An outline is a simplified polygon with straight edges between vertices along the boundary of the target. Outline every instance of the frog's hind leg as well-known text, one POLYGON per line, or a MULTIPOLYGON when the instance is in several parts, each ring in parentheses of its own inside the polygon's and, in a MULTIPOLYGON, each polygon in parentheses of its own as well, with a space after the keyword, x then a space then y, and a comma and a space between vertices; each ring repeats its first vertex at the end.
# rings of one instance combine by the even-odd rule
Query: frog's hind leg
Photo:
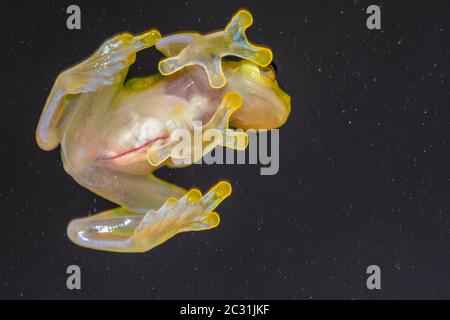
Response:
POLYGON ((85 218, 74 220, 69 224, 67 234, 73 242, 81 246, 93 249, 118 252, 145 252, 166 241, 180 232, 204 230, 214 228, 219 224, 220 218, 213 210, 226 198, 231 194, 231 185, 227 182, 221 181, 203 196, 199 190, 192 189, 179 199, 170 198, 157 210, 149 210, 146 214, 134 213, 122 207, 85 218))
POLYGON ((63 162, 65 170, 81 185, 98 195, 119 205, 133 212, 144 214, 151 209, 158 209, 170 197, 178 199, 182 197, 187 191, 185 189, 158 178, 152 174, 141 175, 122 172, 108 168, 96 162, 90 163, 85 168, 77 167, 77 163, 82 163, 90 160, 83 160, 71 161, 75 156, 70 149, 71 155, 68 157, 63 154, 63 162))

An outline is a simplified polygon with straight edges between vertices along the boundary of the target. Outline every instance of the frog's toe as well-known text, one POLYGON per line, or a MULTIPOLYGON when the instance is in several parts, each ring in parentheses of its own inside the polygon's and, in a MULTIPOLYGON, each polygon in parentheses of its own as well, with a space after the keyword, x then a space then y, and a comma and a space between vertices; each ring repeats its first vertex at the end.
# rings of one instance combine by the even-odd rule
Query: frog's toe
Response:
POLYGON ((217 56, 199 63, 202 66, 206 73, 210 84, 213 88, 219 88, 223 87, 226 83, 226 79, 222 69, 221 62, 221 57, 217 56))
POLYGON ((149 164, 154 167, 157 167, 161 165, 168 159, 172 156, 172 151, 178 141, 172 140, 156 148, 151 148, 147 150, 146 154, 146 158, 149 164))
POLYGON ((208 191, 208 193, 203 196, 200 200, 201 205, 204 207, 205 212, 210 212, 215 209, 218 205, 230 195, 232 191, 232 188, 230 183, 226 181, 221 181, 208 191))
MULTIPOLYGON (((215 132, 211 133, 215 137, 215 141, 220 145, 238 150, 244 150, 248 144, 248 136, 245 132, 236 130, 229 129, 230 116, 239 109, 243 102, 242 98, 237 92, 228 92, 224 97, 219 107, 207 125, 205 125, 205 131, 208 129, 217 130, 221 132, 220 136, 216 137, 215 132), (216 139, 220 139, 217 142, 216 139)), ((208 132, 205 133, 208 137, 208 132)), ((210 140, 207 137, 206 140, 210 140)))
POLYGON ((140 34, 134 36, 132 42, 134 49, 136 52, 153 46, 161 39, 161 35, 159 31, 155 29, 150 29, 150 30, 140 34))
POLYGON ((158 67, 161 74, 166 75, 170 75, 183 68, 186 64, 182 63, 181 59, 177 57, 172 57, 174 58, 168 58, 159 62, 158 67))
POLYGON ((196 231, 209 230, 217 227, 220 223, 220 216, 215 212, 211 212, 213 213, 210 213, 204 218, 202 220, 193 222, 188 225, 182 230, 183 232, 196 231))
POLYGON ((225 181, 221 181, 208 191, 204 196, 199 195, 198 194, 194 205, 198 205, 200 209, 197 214, 192 216, 186 221, 185 225, 182 229, 182 231, 195 231, 206 230, 214 228, 218 226, 220 222, 220 217, 217 212, 212 211, 224 200, 231 195, 232 189, 230 183, 225 181))

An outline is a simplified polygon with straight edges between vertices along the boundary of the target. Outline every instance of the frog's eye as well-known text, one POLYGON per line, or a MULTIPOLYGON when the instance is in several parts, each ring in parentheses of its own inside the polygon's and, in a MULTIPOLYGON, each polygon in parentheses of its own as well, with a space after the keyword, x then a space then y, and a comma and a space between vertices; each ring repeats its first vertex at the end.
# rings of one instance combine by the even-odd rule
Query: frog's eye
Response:
POLYGON ((268 80, 273 81, 277 80, 276 79, 276 76, 277 68, 274 62, 272 62, 272 63, 265 67, 259 67, 261 75, 268 80))

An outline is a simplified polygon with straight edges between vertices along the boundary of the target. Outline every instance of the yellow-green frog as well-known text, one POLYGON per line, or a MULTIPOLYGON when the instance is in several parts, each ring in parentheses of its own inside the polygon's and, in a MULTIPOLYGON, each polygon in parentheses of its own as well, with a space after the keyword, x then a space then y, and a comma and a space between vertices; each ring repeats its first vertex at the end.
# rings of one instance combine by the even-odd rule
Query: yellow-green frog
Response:
MULTIPOLYGON (((120 252, 144 252, 160 244, 180 232, 215 228, 219 223, 219 216, 214 210, 231 192, 231 184, 222 180, 204 195, 197 189, 187 190, 156 178, 152 173, 162 166, 179 167, 187 164, 175 161, 171 150, 176 142, 173 133, 178 129, 192 131, 196 128, 203 132, 211 128, 222 133, 224 138, 201 142, 201 157, 219 144, 242 150, 248 144, 245 132, 230 129, 228 125, 242 129, 270 129, 280 127, 290 114, 290 97, 278 87, 270 49, 250 44, 245 35, 245 29, 252 24, 252 16, 247 10, 240 10, 223 31, 202 35, 195 33, 181 33, 162 38, 156 28, 136 36, 126 33, 114 37, 107 41, 90 57, 59 75, 48 98, 40 119, 36 134, 38 145, 45 150, 52 150, 60 144, 64 168, 80 185, 121 206, 118 208, 73 221, 68 226, 68 236, 76 244, 93 249, 120 252), (167 57, 159 63, 160 73, 145 78, 133 79, 123 84, 129 67, 135 60, 137 52, 154 46, 167 57), (239 56, 239 61, 222 61, 223 56, 239 56)), ((193 152, 189 157, 193 164, 197 159, 193 152)))

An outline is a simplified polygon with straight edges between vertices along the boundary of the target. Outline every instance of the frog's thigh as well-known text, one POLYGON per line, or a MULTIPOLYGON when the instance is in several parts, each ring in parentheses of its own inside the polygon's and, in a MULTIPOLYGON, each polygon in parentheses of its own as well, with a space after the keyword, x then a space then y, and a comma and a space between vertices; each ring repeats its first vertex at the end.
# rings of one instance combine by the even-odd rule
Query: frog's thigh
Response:
POLYGON ((160 208, 168 198, 181 198, 187 191, 175 185, 157 178, 152 175, 134 175, 126 173, 116 172, 100 171, 107 176, 98 184, 90 190, 118 204, 135 212, 145 213, 149 210, 155 210, 160 208))
POLYGON ((180 199, 186 192, 186 190, 182 188, 158 178, 153 175, 134 175, 126 173, 116 173, 114 177, 115 182, 112 187, 108 185, 105 185, 106 191, 111 193, 114 198, 113 201, 133 211, 138 212, 145 213, 149 210, 155 210, 160 208, 168 198, 173 198, 180 199))
POLYGON ((160 208, 169 197, 179 199, 187 192, 182 188, 151 175, 136 175, 120 172, 94 165, 89 167, 83 175, 88 180, 79 182, 86 187, 97 194, 134 212, 145 213, 149 210, 160 208))

